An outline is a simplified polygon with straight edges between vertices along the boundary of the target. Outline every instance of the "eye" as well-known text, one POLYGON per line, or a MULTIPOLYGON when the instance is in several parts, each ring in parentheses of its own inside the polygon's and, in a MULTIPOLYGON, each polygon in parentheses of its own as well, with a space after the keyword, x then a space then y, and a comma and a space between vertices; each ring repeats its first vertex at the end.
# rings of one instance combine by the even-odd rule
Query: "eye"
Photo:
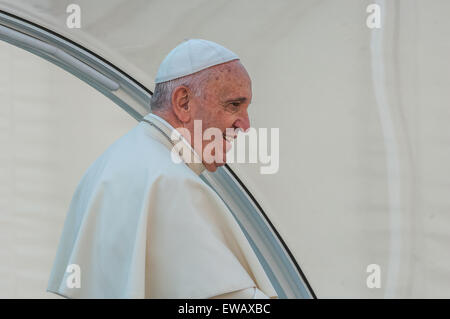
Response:
POLYGON ((225 106, 225 110, 231 113, 236 113, 238 110, 239 112, 239 108, 241 104, 240 102, 232 102, 230 103, 225 106))

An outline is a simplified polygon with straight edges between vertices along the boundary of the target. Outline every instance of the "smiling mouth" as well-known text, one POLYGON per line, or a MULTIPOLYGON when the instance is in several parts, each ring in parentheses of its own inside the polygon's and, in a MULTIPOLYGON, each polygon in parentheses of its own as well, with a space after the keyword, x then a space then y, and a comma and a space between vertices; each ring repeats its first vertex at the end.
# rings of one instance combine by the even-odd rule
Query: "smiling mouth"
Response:
POLYGON ((226 135, 225 131, 222 135, 224 139, 225 140, 231 144, 236 137, 237 136, 232 136, 226 135))

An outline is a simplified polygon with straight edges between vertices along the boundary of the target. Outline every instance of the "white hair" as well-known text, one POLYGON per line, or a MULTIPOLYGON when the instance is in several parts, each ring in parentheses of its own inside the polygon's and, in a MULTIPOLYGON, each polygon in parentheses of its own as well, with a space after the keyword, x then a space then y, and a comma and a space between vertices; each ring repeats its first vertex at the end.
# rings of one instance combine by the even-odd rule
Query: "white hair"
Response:
POLYGON ((197 97, 201 95, 205 86, 206 81, 212 73, 212 69, 206 69, 199 72, 179 78, 172 80, 156 84, 154 92, 151 98, 150 104, 152 110, 161 110, 171 105, 171 100, 172 94, 175 89, 180 86, 185 86, 197 97))

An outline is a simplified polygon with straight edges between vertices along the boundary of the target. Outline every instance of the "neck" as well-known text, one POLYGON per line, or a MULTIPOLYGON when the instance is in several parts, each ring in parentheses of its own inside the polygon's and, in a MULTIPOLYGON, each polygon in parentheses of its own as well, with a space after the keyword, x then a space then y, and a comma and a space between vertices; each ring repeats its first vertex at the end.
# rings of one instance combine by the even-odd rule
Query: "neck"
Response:
MULTIPOLYGON (((182 122, 169 115, 165 112, 155 111, 151 112, 151 114, 156 116, 168 123, 164 125, 160 120, 155 123, 161 123, 155 127, 161 126, 162 123, 163 128, 160 128, 160 131, 171 141, 171 145, 175 146, 173 142, 181 142, 178 135, 174 135, 171 130, 174 129, 184 137, 183 142, 184 143, 190 146, 190 153, 192 156, 188 159, 190 160, 194 159, 194 162, 188 161, 185 160, 185 163, 195 172, 199 175, 205 168, 204 164, 202 163, 201 159, 194 149, 192 145, 191 140, 190 133, 183 129, 182 122), (173 127, 171 128, 166 125, 168 124, 173 127)), ((151 122, 156 121, 149 118, 148 121, 151 122)))
POLYGON ((174 113, 169 111, 163 110, 154 110, 156 111, 152 111, 152 113, 158 116, 163 119, 167 122, 173 127, 176 128, 181 127, 183 126, 181 122, 177 119, 174 113))
POLYGON ((156 110, 152 112, 154 115, 158 116, 163 119, 167 122, 175 129, 188 141, 192 148, 195 146, 192 143, 191 136, 193 136, 189 129, 184 127, 184 124, 178 119, 173 111, 169 110, 156 110))

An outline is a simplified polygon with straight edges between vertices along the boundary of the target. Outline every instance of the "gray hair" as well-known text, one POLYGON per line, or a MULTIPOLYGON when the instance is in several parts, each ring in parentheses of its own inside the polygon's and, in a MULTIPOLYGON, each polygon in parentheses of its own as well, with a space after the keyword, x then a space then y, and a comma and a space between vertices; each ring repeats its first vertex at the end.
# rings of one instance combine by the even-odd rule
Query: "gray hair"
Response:
POLYGON ((199 72, 179 78, 172 80, 156 84, 152 97, 150 102, 151 110, 161 110, 171 105, 171 100, 172 94, 175 89, 180 86, 185 86, 189 88, 192 94, 198 97, 198 96, 202 95, 205 84, 209 77, 212 73, 212 69, 206 69, 199 72))

